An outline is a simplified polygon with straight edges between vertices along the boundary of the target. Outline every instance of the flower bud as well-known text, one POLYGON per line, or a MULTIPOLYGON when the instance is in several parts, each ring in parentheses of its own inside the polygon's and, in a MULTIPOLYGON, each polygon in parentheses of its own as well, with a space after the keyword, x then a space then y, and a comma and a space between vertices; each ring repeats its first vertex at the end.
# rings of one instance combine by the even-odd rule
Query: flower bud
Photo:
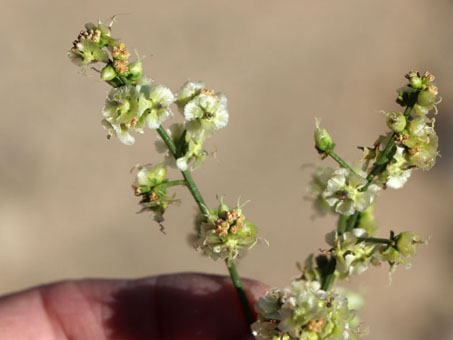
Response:
POLYGON ((416 89, 421 89, 423 84, 422 81, 423 80, 419 77, 411 77, 410 79, 410 83, 411 87, 412 87, 416 89))
POLYGON ((413 111, 416 115, 423 116, 428 114, 430 110, 430 108, 424 106, 418 105, 420 104, 415 104, 413 108, 413 111))
POLYGON ((139 78, 142 74, 143 70, 143 68, 142 64, 140 60, 137 60, 129 64, 128 69, 132 79, 134 80, 139 78))
POLYGON ((406 125, 406 119, 404 115, 400 112, 391 112, 387 114, 386 113, 387 118, 386 121, 387 125, 392 131, 397 133, 401 132, 405 129, 406 125))
POLYGON ((333 141, 331 136, 327 130, 319 127, 320 121, 317 119, 315 119, 315 123, 316 127, 314 135, 315 143, 317 149, 323 152, 333 150, 333 149, 335 145, 333 141))
POLYGON ((423 84, 422 79, 420 76, 419 72, 415 71, 410 71, 409 73, 405 75, 405 79, 406 78, 409 80, 410 84, 411 87, 415 89, 421 89, 423 84))
POLYGON ((100 77, 102 81, 109 81, 114 79, 117 75, 117 74, 113 66, 111 65, 107 65, 102 69, 100 77))
POLYGON ((409 256, 413 256, 415 255, 417 250, 417 246, 426 242, 421 239, 421 236, 413 232, 404 232, 397 236, 396 247, 399 252, 404 256, 408 257, 409 256))
POLYGON ((435 95, 434 91, 421 91, 418 96, 417 99, 417 103, 422 106, 429 107, 430 107, 435 104, 436 93, 435 95))
POLYGON ((218 216, 221 218, 225 218, 227 212, 230 211, 230 207, 221 200, 220 199, 220 203, 218 209, 218 216))

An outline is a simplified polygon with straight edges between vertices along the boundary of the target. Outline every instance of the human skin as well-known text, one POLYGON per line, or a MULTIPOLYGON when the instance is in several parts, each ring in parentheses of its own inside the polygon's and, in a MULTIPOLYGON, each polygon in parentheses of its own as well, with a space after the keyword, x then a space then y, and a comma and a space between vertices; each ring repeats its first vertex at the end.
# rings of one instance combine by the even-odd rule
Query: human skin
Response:
MULTIPOLYGON (((181 340, 253 340, 246 318, 229 277, 191 273, 178 273, 180 274, 164 275, 136 280, 115 280, 97 279, 66 281, 40 286, 0 298, 0 338, 10 340, 181 340)), ((268 287, 256 281, 244 280, 244 286, 251 305, 260 297, 264 295, 268 287)))

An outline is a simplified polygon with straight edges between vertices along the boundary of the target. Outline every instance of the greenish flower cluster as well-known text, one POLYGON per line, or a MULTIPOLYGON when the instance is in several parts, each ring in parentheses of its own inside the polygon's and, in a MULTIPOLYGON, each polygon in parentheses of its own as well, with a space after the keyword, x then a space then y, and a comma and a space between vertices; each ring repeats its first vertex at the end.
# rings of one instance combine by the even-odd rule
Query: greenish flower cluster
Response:
POLYGON ((216 93, 212 90, 207 90, 203 82, 186 82, 179 91, 176 96, 176 102, 185 119, 184 125, 186 133, 184 137, 184 146, 183 151, 177 161, 178 168, 184 171, 188 169, 191 162, 193 162, 195 167, 204 159, 205 153, 202 145, 207 138, 213 135, 215 131, 226 126, 228 122, 227 99, 222 93, 216 93))
POLYGON ((167 187, 173 184, 166 179, 167 170, 163 164, 158 164, 156 165, 151 165, 139 166, 135 181, 134 182, 133 187, 135 195, 141 197, 140 204, 142 207, 142 211, 151 211, 153 214, 153 219, 161 223, 164 220, 163 215, 169 205, 180 202, 174 198, 174 195, 170 196, 167 195, 167 187))
POLYGON ((194 239, 194 244, 196 248, 201 249, 203 253, 214 260, 222 259, 231 261, 235 259, 243 249, 250 249, 257 243, 257 227, 245 218, 242 208, 239 204, 233 209, 221 201, 217 209, 209 210, 209 214, 202 216, 198 216, 196 223, 196 232, 194 239))
POLYGON ((274 289, 267 293, 265 297, 259 299, 255 307, 258 313, 258 320, 251 326, 254 336, 259 340, 291 340, 295 339, 308 340, 332 340, 357 339, 358 331, 354 321, 356 317, 356 311, 349 308, 347 299, 338 293, 328 292, 321 289, 319 282, 298 279, 293 281, 290 286, 282 290, 274 289))
POLYGON ((392 231, 388 238, 375 238, 378 227, 373 215, 377 194, 387 188, 399 189, 405 184, 414 168, 428 170, 434 165, 437 154, 438 139, 434 129, 434 119, 427 116, 430 110, 436 110, 437 96, 437 89, 432 83, 434 77, 427 72, 422 77, 416 72, 411 72, 406 77, 410 82, 399 90, 397 102, 405 107, 405 112, 390 112, 385 114, 386 122, 390 132, 378 138, 372 147, 360 147, 363 151, 362 158, 351 166, 335 153, 335 143, 331 135, 327 130, 320 127, 320 123, 317 118, 314 138, 316 150, 320 153, 323 159, 329 157, 338 163, 339 167, 335 169, 328 167, 316 169, 309 187, 315 209, 322 215, 333 214, 338 215, 338 224, 336 229, 326 235, 326 240, 330 248, 321 252, 318 256, 310 255, 301 269, 301 278, 295 285, 304 285, 305 289, 273 290, 257 304, 257 309, 259 314, 258 321, 252 327, 258 339, 349 339, 357 337, 357 332, 353 331, 358 324, 357 318, 345 306, 343 298, 337 296, 333 287, 336 280, 345 279, 362 273, 372 266, 377 266, 384 262, 389 264, 392 273, 398 265, 410 266, 409 258, 415 256, 418 246, 427 243, 415 232, 404 232, 397 235, 392 231), (322 303, 327 295, 334 301, 339 301, 335 313, 329 314, 328 304, 322 303), (338 332, 328 333, 331 328, 338 332))
POLYGON ((100 78, 112 87, 107 96, 103 110, 102 126, 108 131, 108 138, 115 135, 123 144, 132 145, 135 141, 134 133, 144 133, 146 127, 158 131, 159 135, 156 144, 157 151, 165 154, 165 161, 155 168, 145 167, 140 168, 134 187, 142 198, 140 202, 144 210, 152 211, 155 219, 160 222, 164 220, 162 216, 169 204, 174 203, 174 199, 166 194, 167 180, 162 179, 162 183, 153 183, 152 190, 149 183, 143 182, 143 178, 150 178, 157 175, 152 173, 158 168, 163 174, 168 166, 175 166, 184 172, 195 169, 203 162, 208 154, 203 147, 203 143, 219 129, 225 127, 228 122, 227 100, 223 94, 207 89, 203 82, 186 82, 177 93, 145 76, 140 58, 130 62, 130 53, 123 42, 111 36, 113 18, 109 25, 88 23, 79 34, 67 56, 86 73, 87 65, 101 65, 100 78), (184 123, 174 123, 165 131, 161 125, 173 116, 171 105, 176 104, 184 119, 184 123), (163 139, 162 134, 168 135, 168 140, 163 139))
MULTIPOLYGON (((437 115, 438 89, 433 83, 435 77, 427 71, 422 75, 414 70, 406 75, 408 83, 398 90, 397 103, 404 107, 404 112, 395 111, 385 112, 386 124, 390 131, 378 137, 372 147, 360 147, 363 153, 358 161, 350 165, 334 152, 336 145, 330 133, 320 126, 320 121, 315 119, 314 146, 323 159, 330 157, 339 164, 337 168, 324 167, 316 170, 309 188, 316 208, 321 215, 334 214, 338 216, 338 226, 325 237, 329 247, 317 256, 311 254, 307 259, 299 277, 286 288, 270 290, 256 305, 258 317, 251 327, 256 338, 262 340, 353 340, 359 337, 357 310, 359 304, 350 303, 345 295, 356 301, 361 300, 353 294, 340 293, 334 286, 335 281, 362 273, 372 266, 387 262, 392 273, 398 265, 410 266, 409 258, 415 256, 418 246, 426 243, 419 234, 410 231, 395 234, 392 230, 388 238, 375 237, 378 225, 373 216, 377 195, 388 188, 398 189, 404 186, 414 169, 430 170, 434 165, 438 154, 438 138, 434 128, 435 119, 430 114, 431 110, 437 115)), ((157 132, 156 150, 166 156, 161 164, 139 166, 133 187, 136 196, 140 197, 141 211, 150 212, 154 220, 161 224, 165 212, 169 206, 179 202, 167 189, 180 185, 187 187, 199 208, 195 233, 192 238, 195 247, 214 260, 225 260, 237 292, 251 324, 253 316, 233 261, 257 243, 257 227, 246 219, 241 205, 230 207, 221 199, 217 209, 209 209, 191 175, 191 171, 198 167, 208 155, 203 145, 216 131, 226 126, 229 118, 226 96, 207 88, 203 82, 188 81, 175 93, 145 76, 140 58, 130 62, 130 53, 123 42, 111 36, 111 24, 87 24, 78 36, 67 56, 86 73, 87 66, 101 64, 100 79, 111 86, 105 102, 102 124, 108 132, 108 137, 114 136, 128 146, 135 142, 134 133, 144 133, 146 127, 157 132), (166 129, 161 125, 173 116, 172 104, 181 114, 182 123, 173 123, 166 129), (171 180, 167 178, 167 166, 174 166, 180 170, 183 179, 171 180)))

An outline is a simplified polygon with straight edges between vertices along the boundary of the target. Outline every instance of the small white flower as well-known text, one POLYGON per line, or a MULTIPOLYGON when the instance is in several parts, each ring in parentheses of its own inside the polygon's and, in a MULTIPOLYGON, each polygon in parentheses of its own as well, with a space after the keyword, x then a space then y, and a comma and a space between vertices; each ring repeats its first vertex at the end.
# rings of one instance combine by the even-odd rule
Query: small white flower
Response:
POLYGON ((363 172, 357 170, 358 174, 353 173, 347 169, 344 168, 340 168, 335 171, 327 182, 327 186, 322 195, 329 205, 335 208, 336 212, 347 216, 351 215, 356 211, 363 211, 370 206, 373 202, 377 192, 381 188, 374 184, 370 185, 366 191, 362 192, 358 190, 367 183, 366 179, 359 175, 363 172))
POLYGON ((140 119, 146 123, 149 128, 156 129, 166 120, 171 116, 171 111, 169 107, 174 101, 174 95, 169 89, 161 85, 145 85, 140 87, 140 95, 138 103, 138 110, 140 119))
POLYGON ((211 91, 202 90, 200 94, 186 104, 184 108, 184 114, 186 121, 186 129, 191 137, 199 140, 203 140, 207 137, 211 136, 215 131, 226 126, 228 122, 228 112, 226 106, 226 97, 221 93, 216 94, 211 91))
POLYGON ((109 93, 103 110, 103 114, 105 118, 102 122, 102 124, 107 130, 110 136, 117 136, 121 142, 127 145, 133 144, 135 140, 129 133, 130 130, 143 133, 143 128, 138 116, 138 99, 139 93, 137 87, 132 85, 128 85, 117 88, 113 88, 109 93))
POLYGON ((196 96, 203 90, 205 89, 205 85, 204 82, 199 81, 197 82, 193 82, 187 81, 178 92, 176 95, 176 104, 177 104, 179 108, 183 109, 186 104, 196 96))

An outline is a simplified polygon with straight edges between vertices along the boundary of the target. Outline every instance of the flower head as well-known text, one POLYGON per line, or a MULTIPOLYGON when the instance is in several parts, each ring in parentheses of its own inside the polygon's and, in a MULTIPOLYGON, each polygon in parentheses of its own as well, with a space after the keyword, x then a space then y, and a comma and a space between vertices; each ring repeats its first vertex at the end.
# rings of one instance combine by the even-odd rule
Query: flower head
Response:
POLYGON ((337 293, 321 291, 319 282, 314 281, 310 282, 303 280, 294 280, 290 286, 282 290, 275 289, 270 291, 265 297, 260 299, 255 307, 258 313, 258 320, 251 327, 253 333, 258 340, 298 339, 305 340, 332 340, 355 339, 355 330, 350 326, 356 315, 355 311, 349 309, 347 299, 337 293))
POLYGON ((141 198, 140 204, 142 207, 142 211, 151 211, 153 214, 153 219, 158 222, 163 222, 163 214, 164 214, 169 205, 180 202, 173 197, 167 196, 166 183, 168 183, 166 176, 167 171, 163 164, 158 164, 154 165, 147 165, 138 167, 138 171, 133 186, 134 191, 136 196, 140 196, 141 198))
POLYGON ((246 219, 239 204, 236 208, 231 208, 221 201, 218 208, 210 211, 208 215, 202 217, 199 225, 197 226, 198 232, 196 239, 196 247, 202 250, 206 255, 215 260, 219 258, 223 259, 234 260, 239 254, 242 249, 250 249, 257 243, 257 227, 252 223, 246 219))
POLYGON ((197 95, 184 106, 184 116, 186 120, 186 127, 188 135, 197 140, 203 140, 212 135, 217 130, 226 126, 228 122, 228 112, 226 107, 227 103, 226 98, 222 93, 215 93, 211 90, 206 90, 202 89, 198 95, 197 95))
POLYGON ((118 137, 123 144, 130 145, 135 142, 135 138, 130 135, 129 131, 131 130, 143 133, 143 126, 139 118, 138 111, 139 87, 132 85, 127 85, 117 88, 111 89, 109 93, 103 110, 103 114, 105 118, 102 122, 103 126, 108 130, 109 136, 113 135, 118 137))
POLYGON ((333 172, 327 183, 326 188, 323 193, 323 197, 330 206, 334 208, 337 213, 344 215, 352 215, 356 211, 363 211, 372 204, 376 195, 380 188, 374 184, 370 185, 366 191, 360 191, 359 189, 364 186, 367 182, 365 178, 344 168, 339 168, 333 172))
POLYGON ((138 109, 140 120, 144 122, 150 129, 156 129, 166 120, 172 115, 171 111, 169 107, 174 101, 174 95, 169 89, 161 85, 156 85, 144 85, 140 87, 140 95, 138 101, 138 109))
POLYGON ((200 94, 201 91, 205 89, 205 85, 204 82, 199 81, 197 82, 193 82, 187 81, 178 92, 176 96, 176 103, 180 109, 184 110, 184 106, 191 100, 196 96, 200 94))
POLYGON ((375 244, 363 242, 358 242, 358 238, 368 236, 364 229, 355 228, 350 232, 346 232, 339 236, 335 231, 326 236, 327 243, 333 247, 333 253, 336 259, 336 269, 342 278, 351 275, 359 275, 368 269, 372 265, 376 265, 377 263, 373 256, 378 246, 375 244))
POLYGON ((103 46, 114 46, 119 42, 115 39, 111 38, 110 33, 110 27, 107 27, 100 22, 96 25, 91 23, 85 25, 86 30, 82 30, 75 41, 73 42, 73 46, 68 53, 69 59, 77 65, 81 67, 84 72, 88 64, 99 62, 107 63, 109 59, 107 51, 103 50, 103 46))

